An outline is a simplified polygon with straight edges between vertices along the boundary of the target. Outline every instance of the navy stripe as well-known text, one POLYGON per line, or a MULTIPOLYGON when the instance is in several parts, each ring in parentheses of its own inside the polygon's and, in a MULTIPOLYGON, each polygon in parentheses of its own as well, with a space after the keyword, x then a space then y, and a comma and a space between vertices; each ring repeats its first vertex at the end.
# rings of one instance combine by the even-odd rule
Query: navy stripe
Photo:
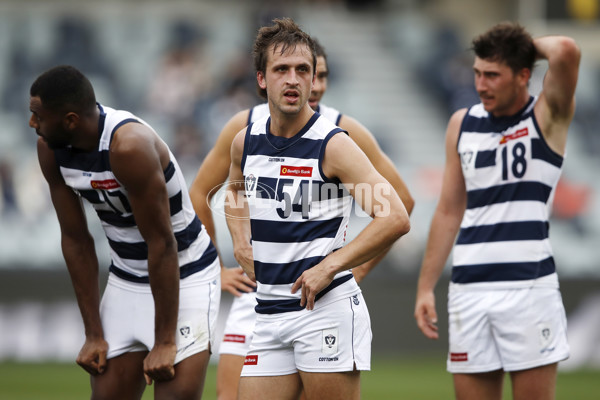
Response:
POLYGON ((59 166, 71 169, 80 170, 83 172, 104 172, 110 169, 109 151, 105 150, 90 152, 81 152, 74 149, 58 149, 54 151, 56 160, 59 166))
POLYGON ((316 121, 320 116, 320 114, 315 112, 311 117, 307 123, 293 136, 288 138, 287 137, 277 136, 271 133, 270 129, 271 117, 268 118, 266 124, 266 132, 265 139, 270 145, 274 147, 279 151, 287 149, 291 147, 301 140, 303 135, 313 126, 316 121))
POLYGON ((164 170, 164 174, 166 182, 170 181, 170 179, 174 176, 176 171, 174 163, 171 161, 169 161, 169 163, 167 166, 164 170))
POLYGON ((247 154, 270 156, 280 156, 283 150, 285 150, 285 156, 290 157, 306 159, 317 159, 319 155, 320 141, 300 137, 295 140, 294 144, 291 148, 279 149, 275 147, 266 139, 266 135, 263 134, 259 135, 250 135, 246 137, 247 154))
POLYGON ((475 164, 475 168, 481 168, 493 166, 496 164, 496 149, 492 150, 482 151, 477 152, 475 164))
POLYGON ((92 189, 88 190, 78 190, 79 194, 88 201, 92 204, 102 204, 103 200, 100 198, 99 191, 95 189, 92 189))
MULTIPOLYGON (((132 214, 125 216, 117 213, 117 211, 96 210, 98 217, 104 222, 116 227, 132 227, 136 225, 134 217, 132 214)), ((172 216, 178 213, 183 209, 182 198, 182 193, 181 191, 169 198, 170 214, 172 216)), ((93 204, 103 204, 105 201, 100 200, 98 195, 92 198, 92 191, 81 191, 82 195, 93 204)), ((128 202, 123 202, 124 206, 128 206, 128 202)), ((116 194, 122 195, 122 192, 116 192, 116 194)), ((123 199, 127 201, 127 198, 123 199)))
POLYGON ((251 219, 251 230, 253 241, 283 243, 288 243, 307 242, 322 238, 334 238, 336 235, 343 220, 342 216, 328 220, 300 221, 296 222, 290 221, 274 221, 255 219, 251 219))
POLYGON ((552 188, 540 182, 524 181, 520 182, 494 186, 488 188, 472 190, 468 191, 467 205, 467 209, 471 209, 494 204, 502 203, 510 201, 539 201, 543 203, 547 203, 552 188))
MULTIPOLYGON (((211 265, 217 259, 217 251, 211 241, 209 246, 205 251, 200 259, 184 265, 179 268, 180 275, 180 279, 183 279, 203 270, 211 265)), ((117 267, 112 262, 109 268, 109 272, 113 273, 120 278, 132 282, 149 284, 149 276, 139 276, 132 274, 117 267)))
POLYGON ((132 227, 136 225, 135 220, 133 216, 134 215, 124 216, 117 214, 112 211, 96 210, 98 217, 104 222, 113 226, 120 228, 128 227, 132 227))
POLYGON ((178 213, 183 209, 182 193, 180 190, 179 192, 175 194, 169 198, 170 214, 172 216, 176 215, 178 213))
MULTIPOLYGON (((107 239, 112 250, 122 259, 143 260, 148 259, 148 247, 145 241, 132 243, 113 241, 115 240, 107 239)), ((177 244, 177 251, 179 252, 187 249, 196 239, 200 233, 202 226, 198 218, 196 216, 191 223, 183 230, 174 234, 177 244)))
POLYGON ((530 240, 543 240, 548 238, 548 230, 549 224, 545 221, 523 221, 519 222, 501 223, 493 225, 484 225, 461 229, 457 240, 456 244, 461 245, 489 242, 511 241, 530 240))
POLYGON ((559 155, 549 148, 545 141, 541 139, 537 138, 531 140, 532 159, 539 159, 547 162, 553 165, 558 168, 561 168, 563 161, 563 157, 559 155))
POLYGON ((475 133, 486 134, 494 132, 501 133, 512 126, 530 117, 534 119, 533 111, 531 111, 524 113, 534 99, 531 95, 526 105, 517 113, 511 116, 495 117, 490 114, 484 117, 476 117, 472 116, 467 112, 461 124, 461 131, 471 132, 475 133))
POLYGON ((319 164, 319 171, 324 180, 328 182, 332 182, 336 183, 341 182, 336 178, 332 179, 326 176, 322 168, 323 161, 325 154, 326 147, 328 143, 334 135, 340 132, 343 132, 349 135, 347 131, 345 131, 340 128, 335 128, 327 134, 323 141, 323 143, 320 147, 320 149, 318 157, 319 161, 318 166, 319 164))
POLYGON ((339 126, 340 121, 343 115, 344 114, 339 113, 337 118, 336 119, 335 124, 339 126))
POLYGON ((254 260, 254 265, 256 280, 261 283, 270 285, 279 284, 287 284, 295 282, 300 275, 306 270, 316 265, 323 260, 326 256, 315 256, 292 262, 286 263, 265 263, 254 260))
POLYGON ((242 157, 241 162, 241 171, 244 171, 246 161, 248 153, 248 147, 249 147, 252 140, 251 137, 251 132, 253 124, 254 123, 250 123, 247 127, 246 130, 243 149, 242 157))
POLYGON ((464 283, 487 282, 527 280, 534 279, 549 275, 556 271, 553 257, 548 258, 537 262, 505 263, 485 264, 458 266, 454 266, 452 269, 451 281, 455 283, 464 283))
MULTIPOLYGON (((321 201, 341 198, 350 196, 350 194, 343 184, 331 182, 317 181, 311 181, 311 201, 321 201)), ((280 181, 291 181, 291 178, 281 178, 259 177, 257 182, 256 193, 256 198, 282 200, 277 198, 277 185, 282 183, 280 181)))
MULTIPOLYGON (((305 308, 300 306, 300 299, 280 300, 262 300, 257 297, 257 305, 255 308, 255 312, 262 314, 273 314, 301 310, 305 308)), ((330 291, 353 278, 353 274, 351 274, 335 279, 331 284, 316 295, 315 300, 316 302, 324 295, 330 291)))
POLYGON ((117 124, 115 126, 112 131, 110 135, 110 142, 111 144, 115 133, 119 128, 128 123, 142 123, 138 120, 133 118, 128 118, 121 121, 117 124))

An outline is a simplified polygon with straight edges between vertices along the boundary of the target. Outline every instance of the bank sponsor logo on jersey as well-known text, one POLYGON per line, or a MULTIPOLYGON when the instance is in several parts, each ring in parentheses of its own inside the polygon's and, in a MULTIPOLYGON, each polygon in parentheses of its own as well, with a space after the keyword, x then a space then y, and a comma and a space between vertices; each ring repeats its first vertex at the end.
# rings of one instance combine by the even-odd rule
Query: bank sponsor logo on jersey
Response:
POLYGON ((90 182, 92 189, 96 189, 106 190, 115 189, 121 186, 120 185, 115 179, 108 179, 104 180, 91 180, 90 182))
POLYGON ((311 177, 312 173, 313 167, 301 166, 293 166, 281 165, 280 168, 280 176, 292 176, 307 177, 311 177))
POLYGON ((322 353, 327 354, 333 354, 338 352, 338 328, 333 328, 331 329, 324 329, 322 332, 322 353))
POLYGON ((247 355, 245 358, 244 365, 257 365, 258 363, 258 355, 247 355))
POLYGON ((451 352, 450 355, 450 361, 453 362, 464 362, 468 361, 468 353, 466 352, 459 353, 451 352))
POLYGON ((229 334, 225 334, 223 340, 223 342, 246 343, 246 336, 244 335, 229 334))
POLYGON ((500 139, 500 144, 504 144, 509 141, 512 140, 520 138, 528 135, 528 128, 526 127, 515 131, 517 132, 507 135, 503 136, 501 140, 500 139))

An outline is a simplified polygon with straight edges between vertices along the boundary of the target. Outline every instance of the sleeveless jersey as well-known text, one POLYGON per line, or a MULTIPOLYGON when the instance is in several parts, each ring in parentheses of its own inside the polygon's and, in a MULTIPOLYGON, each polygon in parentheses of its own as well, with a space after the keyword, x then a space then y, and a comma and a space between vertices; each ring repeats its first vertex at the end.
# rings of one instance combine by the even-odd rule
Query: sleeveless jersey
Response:
MULTIPOLYGON (((344 131, 315 112, 303 129, 292 138, 277 137, 270 133, 270 116, 265 117, 248 126, 246 134, 241 166, 245 181, 246 196, 249 206, 255 272, 257 283, 257 313, 270 314, 301 310, 300 304, 301 292, 291 293, 291 286, 304 271, 316 265, 329 254, 343 246, 352 204, 352 197, 339 181, 327 178, 322 172, 322 163, 326 145, 332 136, 344 131)), ((331 284, 316 296, 316 301, 327 295, 327 302, 360 292, 351 272, 347 270, 336 274, 331 284)))
MULTIPOLYGON (((98 104, 100 111, 99 131, 101 132, 97 149, 89 153, 73 151, 69 149, 55 150, 55 156, 65 183, 79 195, 89 201, 100 219, 109 243, 112 261, 109 271, 122 278, 133 282, 148 283, 148 248, 136 224, 128 198, 128 193, 115 176, 110 168, 109 151, 114 132, 126 123, 141 123, 149 127, 146 123, 129 112, 116 110, 98 104)), ((218 266, 209 267, 217 257, 217 252, 210 239, 193 209, 182 173, 172 153, 169 151, 171 161, 164 171, 169 199, 171 221, 177 242, 181 279, 201 271, 209 281, 219 274, 218 266)), ((201 280, 201 276, 195 275, 201 280)))
MULTIPOLYGON (((320 103, 316 111, 321 115, 338 126, 342 115, 336 108, 329 107, 320 103)), ((247 125, 269 115, 269 110, 268 103, 262 103, 250 109, 248 118, 247 125)))
POLYGON ((549 240, 549 215, 553 193, 560 176, 563 157, 551 150, 541 133, 533 111, 537 98, 531 97, 527 105, 516 115, 509 117, 494 117, 485 111, 481 103, 469 109, 462 122, 457 149, 460 156, 467 193, 467 205, 453 253, 452 283, 487 283, 491 288, 506 285, 517 287, 529 285, 537 278, 546 277, 543 281, 558 286, 552 251, 549 240))

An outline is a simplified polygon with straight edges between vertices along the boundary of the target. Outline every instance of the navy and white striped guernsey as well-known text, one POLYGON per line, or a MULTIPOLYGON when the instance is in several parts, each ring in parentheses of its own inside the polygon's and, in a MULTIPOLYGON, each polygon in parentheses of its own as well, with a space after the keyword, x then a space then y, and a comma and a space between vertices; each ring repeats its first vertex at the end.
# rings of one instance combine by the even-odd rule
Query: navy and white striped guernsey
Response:
MULTIPOLYGON (((99 127, 100 135, 98 149, 88 153, 63 149, 55 151, 56 160, 66 184, 73 189, 76 193, 90 202, 100 219, 110 246, 111 258, 110 272, 125 280, 141 283, 148 283, 148 249, 136 224, 127 195, 127 191, 116 178, 110 167, 109 150, 114 133, 118 128, 128 123, 146 123, 129 112, 117 110, 98 104, 100 115, 99 127)), ((200 273, 204 275, 207 281, 214 279, 220 271, 218 263, 214 263, 217 257, 217 252, 204 228, 194 212, 184 179, 176 160, 169 150, 171 162, 164 171, 169 199, 171 220, 177 243, 181 278, 200 273)), ((203 280, 203 276, 195 275, 198 279, 203 280)))
MULTIPOLYGON (((314 113, 303 129, 291 138, 276 137, 270 133, 270 116, 265 117, 248 126, 245 139, 243 156, 241 166, 245 181, 246 195, 249 205, 255 273, 257 281, 257 301, 256 312, 264 314, 270 314, 301 310, 300 303, 301 292, 291 293, 291 286, 303 272, 317 264, 329 254, 343 246, 353 199, 340 182, 325 177, 322 170, 322 162, 326 145, 332 136, 343 131, 318 113, 314 113)), ((322 304, 361 292, 351 272, 347 270, 336 274, 332 283, 316 296, 322 304)))
MULTIPOLYGON (((336 125, 339 125, 340 120, 343 115, 341 112, 334 108, 321 104, 320 103, 316 111, 321 115, 336 125)), ((248 118, 247 125, 271 114, 270 113, 268 103, 262 103, 250 109, 248 118)))
POLYGON ((452 283, 486 283, 490 286, 499 286, 509 281, 511 286, 530 285, 533 280, 543 277, 552 285, 558 285, 552 251, 549 240, 549 216, 554 190, 560 176, 563 157, 551 150, 542 135, 534 114, 534 108, 537 98, 531 97, 526 106, 513 117, 494 117, 485 111, 482 104, 471 107, 462 121, 457 149, 460 157, 467 191, 467 205, 453 253, 452 283))

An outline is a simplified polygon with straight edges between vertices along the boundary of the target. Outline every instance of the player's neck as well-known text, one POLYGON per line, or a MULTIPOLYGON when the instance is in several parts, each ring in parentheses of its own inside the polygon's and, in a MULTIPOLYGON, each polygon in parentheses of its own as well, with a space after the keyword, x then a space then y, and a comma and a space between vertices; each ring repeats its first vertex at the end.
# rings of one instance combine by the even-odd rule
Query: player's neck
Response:
POLYGON ((270 132, 275 136, 285 137, 289 138, 295 136, 306 124, 310 119, 314 113, 314 112, 307 103, 297 114, 286 114, 279 112, 272 112, 271 117, 270 132))

